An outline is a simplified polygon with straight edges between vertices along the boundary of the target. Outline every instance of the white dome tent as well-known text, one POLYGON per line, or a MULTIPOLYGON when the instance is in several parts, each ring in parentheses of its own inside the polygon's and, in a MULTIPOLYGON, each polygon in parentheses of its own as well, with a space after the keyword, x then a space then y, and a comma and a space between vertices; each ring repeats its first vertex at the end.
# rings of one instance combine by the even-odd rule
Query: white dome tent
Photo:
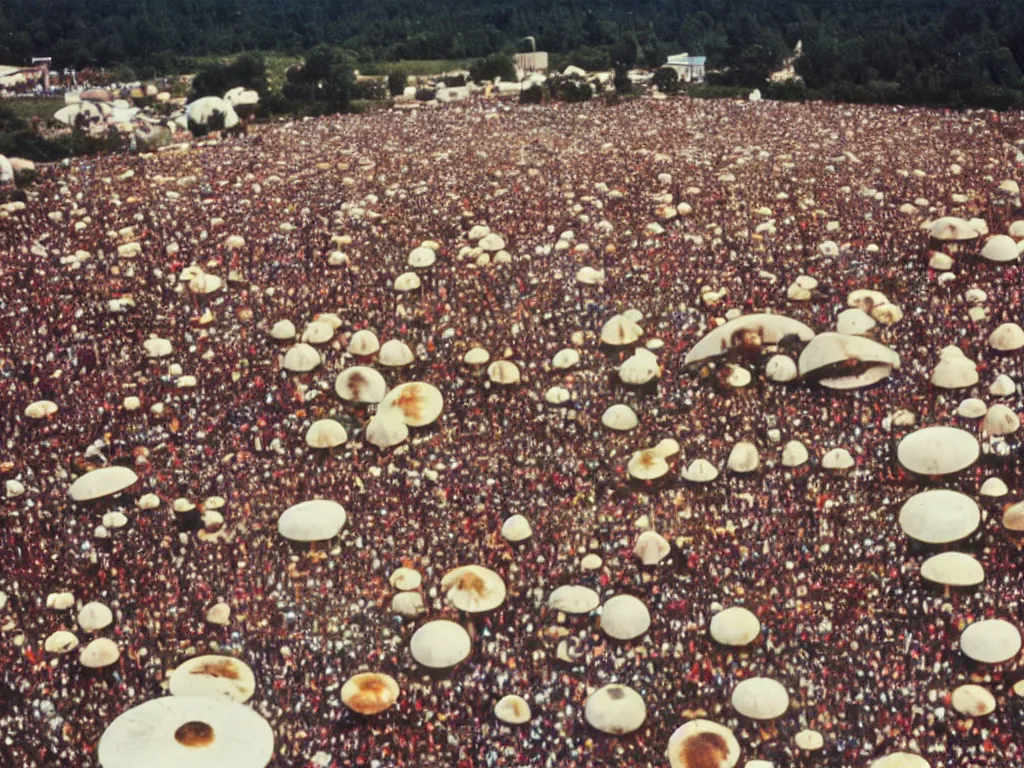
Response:
POLYGON ((198 697, 172 696, 151 700, 126 711, 111 723, 100 738, 97 752, 100 765, 104 768, 138 768, 141 764, 153 768, 179 768, 183 766, 210 768, 229 764, 235 768, 264 768, 273 757, 274 736, 269 724, 258 713, 246 706, 229 700, 198 697))

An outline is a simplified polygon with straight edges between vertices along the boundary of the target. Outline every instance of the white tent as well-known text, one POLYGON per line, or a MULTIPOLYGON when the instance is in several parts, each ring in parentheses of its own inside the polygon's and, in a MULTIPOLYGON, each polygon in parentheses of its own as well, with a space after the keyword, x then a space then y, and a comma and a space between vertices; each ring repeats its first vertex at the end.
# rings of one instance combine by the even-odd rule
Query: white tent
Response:
POLYGON ((515 543, 527 540, 532 536, 532 529, 527 518, 520 514, 514 514, 505 520, 502 526, 501 531, 502 537, 508 541, 515 543))
POLYGON ((971 659, 980 663, 999 664, 1012 659, 1020 653, 1022 645, 1020 632, 1014 624, 1002 619, 988 619, 974 622, 965 628, 960 637, 960 647, 962 652, 971 659))
POLYGON ((382 366, 394 368, 407 366, 415 361, 414 353, 406 343, 399 340, 393 339, 384 343, 381 347, 378 353, 378 361, 382 366))
POLYGON ((555 589, 549 597, 548 604, 552 609, 570 614, 583 614, 593 612, 600 604, 600 598, 597 592, 588 587, 577 585, 564 585, 555 589))
POLYGON ((989 336, 988 341, 991 347, 999 351, 1016 351, 1024 347, 1024 330, 1016 323, 1003 323, 995 329, 989 336))
POLYGON ((493 610, 505 601, 507 590, 504 580, 493 570, 477 565, 466 565, 451 570, 442 577, 441 588, 446 594, 448 601, 457 608, 468 613, 481 613, 493 610))
POLYGON ((323 344, 328 342, 334 337, 335 329, 331 324, 324 321, 314 321, 307 325, 302 334, 300 341, 309 344, 323 344))
POLYGON ((606 409, 601 418, 602 423, 606 428, 618 431, 629 431, 638 426, 639 420, 636 414, 628 405, 622 404, 615 404, 606 409))
POLYGON ((100 738, 98 749, 98 763, 105 768, 183 768, 213 768, 229 765, 233 768, 264 768, 274 756, 274 736, 271 727, 261 715, 247 706, 228 700, 186 696, 170 696, 151 700, 124 712, 113 721, 100 738))
POLYGON ((322 358, 315 348, 305 343, 300 343, 290 347, 284 357, 283 366, 288 371, 293 372, 302 373, 311 371, 321 364, 322 358))
POLYGON ((59 630, 48 636, 44 642, 44 649, 47 653, 51 653, 57 655, 63 655, 72 651, 79 646, 79 640, 73 633, 63 630, 59 630))
POLYGON ((532 713, 529 705, 523 697, 516 695, 507 695, 498 701, 494 708, 495 716, 503 722, 513 725, 518 725, 526 723, 531 719, 532 713))
POLYGON ((418 628, 412 637, 409 645, 411 654, 415 661, 424 667, 442 669, 453 667, 470 655, 471 649, 470 636, 463 627, 451 621, 437 620, 425 624, 418 628))
POLYGON ((605 733, 620 735, 630 733, 641 727, 646 719, 647 709, 642 696, 630 687, 617 684, 611 684, 602 687, 587 697, 584 707, 584 716, 588 724, 596 729, 605 733))
POLYGON ((165 339, 153 337, 143 342, 143 346, 148 358, 159 358, 169 356, 172 352, 172 345, 170 341, 165 339))
POLYGON ((126 467, 112 466, 90 471, 79 477, 69 488, 69 495, 71 499, 77 502, 89 501, 117 494, 127 489, 136 483, 139 479, 135 472, 126 467))
POLYGON ((708 461, 704 459, 698 458, 689 464, 683 472, 682 475, 685 480, 695 483, 705 483, 714 481, 719 475, 718 469, 708 461))
POLYGON ((521 374, 519 369, 513 362, 506 360, 498 360, 493 362, 488 366, 487 375, 490 381, 497 384, 506 385, 512 385, 518 383, 521 379, 521 374))
POLYGON ((843 470, 851 468, 855 466, 855 461, 851 455, 846 449, 841 448, 837 448, 826 453, 822 460, 822 468, 832 470, 843 470))
POLYGON ((650 614, 645 604, 635 597, 628 595, 616 595, 605 602, 602 608, 601 621, 601 627, 604 632, 611 637, 619 640, 630 640, 640 636, 647 632, 651 622, 650 614))
POLYGON ((94 669, 104 668, 114 664, 120 659, 120 649, 114 641, 104 636, 93 640, 80 651, 79 660, 82 666, 94 669))
POLYGON ((746 441, 740 441, 735 444, 731 450, 728 458, 727 465, 730 470, 736 473, 747 473, 755 471, 760 465, 760 456, 757 448, 753 443, 746 441))
POLYGON ((919 755, 905 752, 894 752, 873 761, 868 768, 930 768, 929 762, 919 755))
POLYGON ((479 366, 487 364, 490 359, 490 354, 486 349, 476 346, 467 351, 463 358, 464 365, 473 366, 479 366))
POLYGON ((952 551, 938 554, 929 558, 921 565, 920 572, 922 577, 928 580, 939 584, 951 586, 974 586, 983 582, 985 578, 985 572, 983 566, 971 555, 952 551))
POLYGON ((348 679, 342 687, 341 696, 342 702, 350 709, 363 715, 375 715, 388 709, 395 704, 400 694, 400 689, 396 680, 387 674, 370 672, 357 674, 348 679))
POLYGON ((932 223, 929 228, 929 235, 932 239, 940 241, 961 241, 978 239, 982 234, 968 221, 955 217, 943 217, 932 223))
POLYGON ((931 382, 933 386, 944 389, 962 389, 971 387, 978 383, 979 377, 976 364, 962 356, 960 357, 944 357, 932 371, 931 382))
POLYGON ((1021 425, 1020 418, 1008 406, 1001 404, 993 404, 986 412, 982 425, 985 434, 992 436, 1002 436, 1014 434, 1018 431, 1021 425))
POLYGON ((211 130, 229 129, 233 128, 239 124, 239 118, 233 106, 222 98, 213 96, 207 96, 190 103, 186 108, 186 117, 190 130, 196 135, 202 135, 211 130))
POLYGON ((734 687, 731 697, 731 704, 736 711, 745 717, 756 720, 771 720, 783 716, 789 707, 789 695, 785 687, 776 680, 765 677, 746 678, 734 687))
POLYGON ((642 336, 643 330, 637 323, 620 314, 612 317, 603 325, 600 334, 600 339, 603 344, 614 346, 624 346, 633 344, 642 336))
POLYGON ((318 499, 299 503, 288 508, 279 517, 277 526, 280 534, 289 540, 303 542, 327 540, 337 535, 344 526, 347 520, 346 510, 339 504, 330 500, 318 499))
POLYGON ((844 335, 839 333, 826 332, 818 335, 804 348, 799 357, 798 365, 801 376, 816 376, 821 385, 835 389, 845 390, 869 386, 885 378, 895 369, 900 367, 900 358, 894 351, 879 343, 861 336, 844 335))
POLYGON ((957 409, 957 413, 962 417, 970 419, 977 419, 983 417, 987 412, 987 406, 983 400, 976 398, 967 398, 960 403, 957 409))
POLYGON ((797 364, 790 356, 778 354, 771 357, 768 361, 765 368, 765 374, 768 380, 779 383, 785 383, 793 381, 798 378, 799 373, 797 364))
POLYGON ((421 427, 429 425, 438 419, 444 407, 443 397, 437 388, 424 382, 413 381, 401 384, 390 391, 380 402, 375 419, 385 416, 397 418, 408 427, 421 427))
POLYGON ((393 288, 396 292, 404 293, 413 291, 419 289, 422 283, 419 275, 413 272, 406 272, 394 279, 393 288))
POLYGON ((655 565, 667 557, 671 550, 669 542, 660 534, 650 529, 640 534, 634 546, 634 555, 645 565, 655 565))
POLYGON ((557 386, 553 386, 545 392, 545 401, 550 404, 555 405, 562 405, 571 400, 571 393, 565 388, 557 386))
POLYGON ((248 701, 255 693, 256 685, 254 673, 248 665, 235 657, 215 655, 200 655, 187 660, 177 667, 171 675, 169 681, 169 692, 175 696, 192 696, 210 698, 225 698, 241 703, 248 701))
POLYGON ((340 423, 332 419, 322 419, 313 423, 307 431, 305 437, 306 444, 312 448, 321 449, 330 449, 345 443, 348 438, 346 430, 340 423))
POLYGON ((795 440, 790 440, 784 447, 782 455, 782 464, 786 467, 794 467, 801 466, 809 460, 809 452, 802 442, 795 440))
POLYGON ((389 578, 389 584, 396 589, 400 591, 408 591, 418 589, 422 583, 422 575, 417 571, 413 569, 405 567, 399 567, 393 572, 389 578))
POLYGON ((552 367, 558 370, 565 370, 570 369, 578 365, 581 359, 578 351, 571 348, 566 348, 559 351, 552 359, 552 367))
POLYGON ((745 646, 757 639, 761 631, 761 625, 756 616, 749 610, 740 606, 734 606, 720 611, 713 616, 710 623, 710 634, 715 641, 725 646, 745 646))
POLYGON ((295 338, 297 330, 294 324, 290 320, 285 319, 275 322, 268 334, 275 340, 289 340, 295 338))
POLYGON ((996 708, 996 699, 990 691, 982 686, 972 684, 960 685, 951 694, 951 704, 954 710, 968 717, 982 717, 992 713, 996 708))
POLYGON ((380 344, 376 335, 371 330, 363 329, 354 333, 350 340, 347 350, 350 354, 363 357, 375 354, 380 348, 380 344))
POLYGON ((900 464, 910 471, 924 475, 934 476, 952 474, 959 472, 975 463, 980 454, 980 447, 976 438, 970 433, 957 428, 942 426, 935 426, 921 429, 909 434, 901 440, 897 448, 897 456, 900 464))
POLYGON ((802 750, 812 752, 822 749, 824 745, 824 739, 821 733, 815 730, 809 729, 803 729, 795 735, 794 740, 797 747, 802 750))
POLYGON ((383 450, 396 446, 408 439, 409 429, 401 414, 392 410, 382 413, 378 412, 367 424, 365 435, 366 440, 371 444, 383 450))
POLYGON ((436 261, 436 253, 433 249, 423 246, 419 246, 410 252, 407 263, 411 267, 421 269, 431 267, 436 261))
POLYGON ((355 366, 345 370, 337 376, 335 383, 335 391, 343 400, 360 403, 379 403, 387 393, 387 385, 382 375, 374 369, 364 366, 355 366))
POLYGON ((1020 253, 1014 240, 1007 235, 999 235, 991 236, 982 249, 981 253, 982 257, 990 261, 1000 263, 1005 263, 1018 260, 1020 257, 1020 253))
POLYGON ((708 720, 698 719, 686 722, 670 736, 667 752, 671 768, 734 768, 739 761, 741 752, 739 744, 731 730, 726 727, 708 720))
POLYGON ((814 336, 814 331, 804 323, 781 315, 761 314, 752 314, 739 317, 720 325, 701 339, 685 357, 685 364, 699 362, 715 356, 723 354, 733 347, 760 347, 764 345, 776 343, 789 334, 796 335, 802 342, 810 341, 814 336))
POLYGON ((641 480, 652 480, 657 479, 665 475, 669 468, 667 462, 653 450, 649 449, 634 453, 627 464, 627 472, 633 478, 641 480))
POLYGON ((661 369, 655 355, 645 348, 640 348, 622 363, 617 371, 622 382, 628 385, 644 385, 657 378, 661 375, 661 369))
POLYGON ((837 318, 836 330, 839 334, 860 336, 868 333, 876 327, 877 323, 871 316, 859 308, 850 308, 841 312, 837 318))
POLYGON ((91 602, 84 605, 80 610, 77 616, 77 622, 82 629, 87 632, 95 632, 104 629, 113 623, 113 614, 110 608, 103 604, 98 602, 91 602))
POLYGON ((24 415, 29 418, 36 420, 41 420, 57 413, 59 409, 55 402, 48 400, 40 400, 32 403, 24 409, 24 415))
POLYGON ((943 489, 936 489, 919 493, 913 496, 902 505, 899 515, 899 524, 905 533, 916 540, 931 544, 946 544, 963 539, 977 529, 981 518, 979 507, 973 499, 959 492, 943 489))

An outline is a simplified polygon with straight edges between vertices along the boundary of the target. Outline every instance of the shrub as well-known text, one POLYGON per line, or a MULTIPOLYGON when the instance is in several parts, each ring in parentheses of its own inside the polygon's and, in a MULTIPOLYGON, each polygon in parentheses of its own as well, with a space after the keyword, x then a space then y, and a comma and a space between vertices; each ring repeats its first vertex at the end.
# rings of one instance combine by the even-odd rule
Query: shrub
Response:
POLYGON ((544 89, 540 85, 534 84, 520 92, 519 102, 522 104, 541 104, 544 99, 544 89))
POLYGON ((516 79, 516 74, 514 62, 511 56, 500 54, 494 54, 485 58, 475 60, 470 67, 470 77, 474 82, 492 81, 498 78, 507 81, 516 79))
POLYGON ((406 86, 407 80, 406 76, 399 72, 390 72, 387 76, 387 87, 391 96, 398 96, 402 94, 406 86))
POLYGON ((670 67, 660 67, 654 74, 652 80, 652 85, 656 86, 660 92, 668 94, 678 92, 680 85, 678 74, 674 68, 670 67))

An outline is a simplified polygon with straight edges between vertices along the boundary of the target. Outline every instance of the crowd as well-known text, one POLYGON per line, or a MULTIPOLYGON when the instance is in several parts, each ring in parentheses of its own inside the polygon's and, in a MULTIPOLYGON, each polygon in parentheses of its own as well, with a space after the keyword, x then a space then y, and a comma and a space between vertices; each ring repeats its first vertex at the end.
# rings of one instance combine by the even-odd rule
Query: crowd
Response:
MULTIPOLYGON (((43 170, 24 208, 0 217, 0 479, 17 481, 0 515, 0 765, 93 767, 98 737, 123 710, 161 695, 168 673, 191 655, 214 652, 239 656, 257 673, 253 707, 269 720, 277 738, 273 766, 665 766, 669 734, 697 714, 733 728, 747 760, 853 768, 894 750, 918 751, 934 766, 1007 766, 1024 764, 1020 659, 995 668, 973 664, 957 651, 960 630, 982 617, 1021 618, 1021 543, 1000 525, 1002 504, 1018 500, 1022 473, 1015 451, 936 482, 907 475, 894 462, 896 410, 910 410, 918 423, 978 427, 955 413, 961 398, 982 397, 998 373, 1024 382, 1022 358, 990 350, 986 338, 999 323, 1019 320, 1024 269, 978 259, 976 243, 958 253, 952 281, 939 281, 922 221, 948 214, 981 218, 998 234, 1024 213, 996 185, 1022 175, 1022 116, 841 105, 640 99, 617 106, 506 107, 475 103, 418 112, 333 117, 254 127, 249 134, 140 155, 82 158, 43 170), (708 375, 721 361, 685 367, 684 355, 728 312, 777 311, 826 332, 856 288, 880 289, 905 315, 872 334, 901 355, 902 367, 875 387, 850 391, 768 382, 758 362, 751 386, 729 390, 708 375), (363 438, 372 407, 355 408, 334 395, 334 376, 358 361, 346 352, 348 336, 363 328, 406 342, 418 358, 407 368, 379 368, 390 386, 419 379, 442 390, 444 414, 399 447, 381 451, 363 438), (902 501, 929 485, 959 489, 981 502, 986 522, 961 548, 981 560, 987 577, 978 589, 944 592, 918 575, 927 552, 907 540, 896 521, 902 501), (102 671, 44 651, 42 641, 57 629, 78 630, 73 611, 47 609, 47 594, 64 591, 112 607, 120 662, 102 671), (597 616, 564 616, 546 607, 551 590, 566 583, 641 598, 653 617, 649 632, 624 644, 602 634, 597 616), (657 337, 661 378, 643 389, 623 387, 614 373, 623 353, 597 343, 603 322, 630 308, 642 312, 643 344, 657 337), (288 506, 318 496, 340 502, 349 514, 345 530, 315 557, 279 536, 275 520, 288 506), (438 617, 471 627, 473 653, 447 675, 424 675, 406 648, 413 630, 438 617), (582 715, 587 693, 612 681, 632 686, 647 702, 647 722, 633 734, 614 738, 589 728, 582 715), (447 604, 439 584, 446 570, 475 562, 502 574, 509 596, 498 610, 470 618, 447 604), (342 324, 312 373, 287 373, 269 328, 285 318, 301 329, 319 313, 336 313, 342 324), (791 709, 769 725, 741 719, 728 702, 737 681, 770 676, 787 686, 791 709), (387 672, 402 686, 398 704, 380 716, 360 717, 341 705, 340 684, 364 670, 387 672), (120 497, 75 505, 67 487, 89 467, 131 465, 141 480, 120 497), (761 620, 762 637, 746 649, 719 646, 707 631, 715 609, 744 605, 761 620), (954 392, 933 389, 928 376, 948 344, 979 364, 977 386, 954 392), (682 447, 667 477, 649 484, 628 478, 628 457, 666 437, 682 447), (421 619, 393 615, 389 574, 402 565, 420 571, 428 613, 421 619), (171 511, 175 498, 201 504, 212 495, 226 499, 220 533, 198 533, 171 511), (990 687, 1000 706, 988 717, 968 719, 950 709, 950 691, 973 679, 990 687), (462 360, 475 345, 520 367, 522 382, 501 387, 462 360), (429 239, 440 246, 413 293, 392 290, 411 250, 429 239), (306 446, 306 428, 328 416, 348 427, 349 441, 328 454, 306 446), (644 525, 673 542, 667 560, 647 568, 632 553, 644 525), (512 692, 528 699, 534 716, 523 726, 504 725, 492 714, 496 701, 512 692), (466 233, 477 224, 503 236, 509 261, 480 259, 466 233), (725 471, 729 450, 740 439, 758 445, 763 465, 745 476, 725 471), (177 278, 191 264, 225 279, 223 290, 197 295, 177 278), (601 425, 604 409, 621 401, 637 411, 639 427, 619 434, 601 425), (710 485, 688 484, 679 470, 700 457, 723 471, 710 485), (518 545, 501 539, 502 522, 517 512, 529 519, 534 535, 518 545), (839 473, 821 469, 820 456, 837 446, 851 451, 857 466, 839 473), (796 438, 812 453, 804 468, 781 466, 782 444, 796 438), (802 273, 820 281, 810 301, 790 301, 786 288, 802 273), (824 734, 821 752, 799 751, 792 737, 806 727, 824 734), (170 357, 147 359, 142 343, 153 334, 172 342, 170 357), (964 292, 984 289, 988 318, 972 321, 964 292), (579 367, 556 371, 550 361, 565 346, 580 351, 579 367), (25 417, 26 405, 45 398, 60 409, 43 421, 25 417), (120 510, 129 525, 95 536, 102 514, 120 510), (206 622, 207 609, 221 600, 232 608, 227 627, 206 622), (990 475, 1010 486, 1004 499, 977 496, 990 475), (565 386, 573 398, 558 408, 543 400, 551 385, 565 386), (575 281, 583 265, 606 271, 601 286, 575 281), (160 496, 155 510, 136 509, 145 492, 160 496), (603 558, 597 571, 580 568, 586 553, 603 558), (172 364, 198 383, 180 388, 172 364)), ((1021 408, 1020 389, 999 402, 1021 408)))

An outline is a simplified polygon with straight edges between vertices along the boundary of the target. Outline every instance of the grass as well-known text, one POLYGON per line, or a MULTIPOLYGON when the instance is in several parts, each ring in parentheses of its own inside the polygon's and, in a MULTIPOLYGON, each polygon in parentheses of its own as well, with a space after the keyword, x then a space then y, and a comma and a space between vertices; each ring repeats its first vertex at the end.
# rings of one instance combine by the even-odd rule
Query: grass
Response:
POLYGON ((18 118, 28 121, 37 116, 41 118, 44 123, 52 119, 54 113, 64 106, 64 98, 49 98, 19 97, 3 100, 0 104, 15 114, 18 118))
MULTIPOLYGON (((362 75, 382 76, 392 72, 398 72, 405 76, 418 76, 433 75, 451 71, 468 69, 473 59, 427 59, 416 60, 385 61, 357 66, 362 75)), ((286 73, 289 68, 302 61, 302 55, 291 55, 274 52, 263 52, 255 51, 264 57, 269 75, 270 91, 280 93, 286 81, 286 73)), ((228 56, 204 56, 193 59, 197 67, 209 63, 220 62, 234 57, 228 56)))
POLYGON ((391 72, 397 72, 406 76, 418 76, 433 75, 456 70, 468 70, 473 59, 437 59, 435 60, 408 60, 379 62, 372 65, 364 65, 360 70, 361 74, 368 75, 385 75, 391 72))
POLYGON ((269 75, 269 83, 271 91, 280 92, 286 81, 286 73, 288 69, 302 61, 302 56, 292 56, 276 53, 265 53, 264 57, 269 75))
MULTIPOLYGON (((275 52, 269 52, 253 51, 263 56, 269 77, 270 90, 274 92, 280 92, 286 81, 286 73, 289 68, 301 62, 303 57, 299 55, 292 55, 275 52)), ((235 55, 210 55, 193 57, 190 61, 194 64, 195 71, 204 65, 234 60, 235 55)))

